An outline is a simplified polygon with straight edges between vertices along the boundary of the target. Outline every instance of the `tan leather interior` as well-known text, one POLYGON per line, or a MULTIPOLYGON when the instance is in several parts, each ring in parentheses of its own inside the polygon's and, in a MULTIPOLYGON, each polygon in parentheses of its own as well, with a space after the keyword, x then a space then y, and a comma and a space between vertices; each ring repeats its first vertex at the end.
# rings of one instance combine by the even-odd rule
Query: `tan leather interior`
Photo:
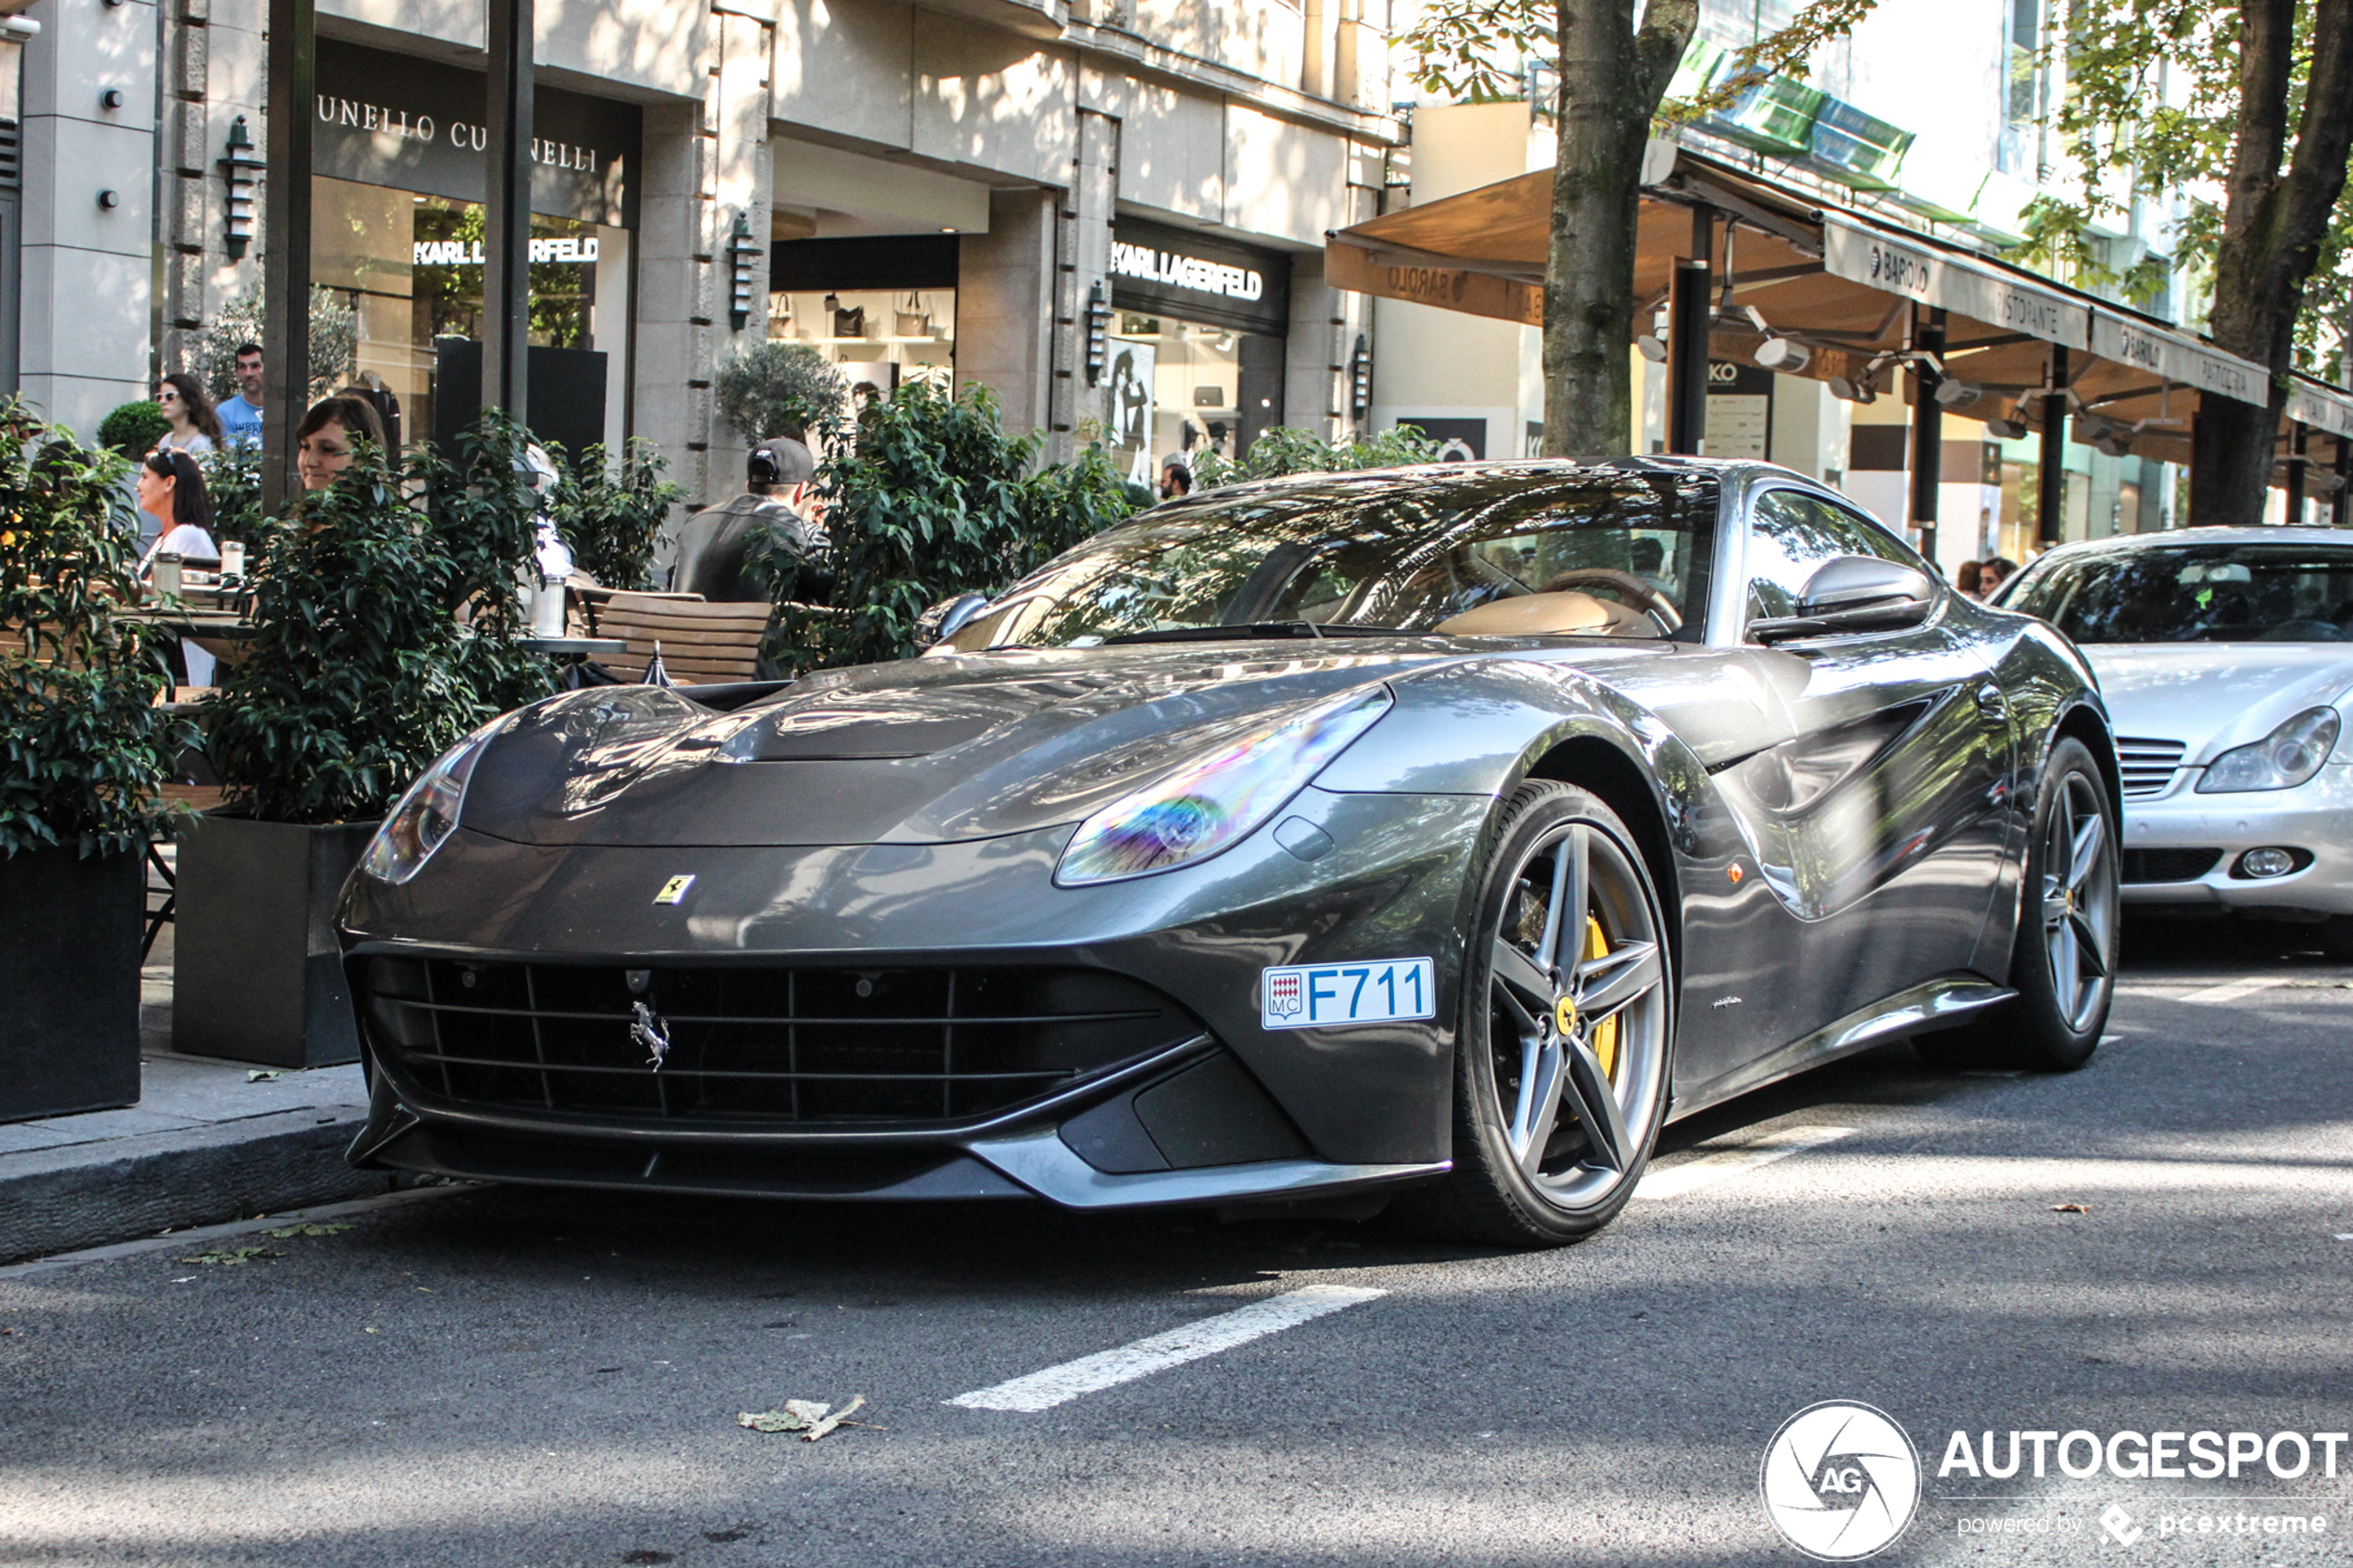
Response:
POLYGON ((1623 631, 1632 634, 1656 634, 1648 619, 1575 589, 1547 593, 1534 593, 1498 598, 1441 621, 1434 630, 1442 634, 1475 635, 1542 635, 1623 631))

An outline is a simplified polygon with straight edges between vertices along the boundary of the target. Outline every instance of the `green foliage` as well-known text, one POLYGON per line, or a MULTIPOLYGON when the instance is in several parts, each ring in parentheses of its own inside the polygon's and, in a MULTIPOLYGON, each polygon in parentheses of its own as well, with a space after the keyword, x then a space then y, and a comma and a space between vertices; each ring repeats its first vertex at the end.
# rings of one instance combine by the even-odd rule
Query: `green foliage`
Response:
MULTIPOLYGON (((854 433, 839 427, 823 433, 827 457, 818 471, 835 580, 832 609, 779 600, 778 622, 765 651, 782 669, 807 670, 893 659, 916 653, 915 621, 930 605, 964 592, 1000 590, 1063 550, 1124 517, 1133 505, 1116 467, 1094 445, 1073 462, 1029 474, 1038 438, 1005 436, 992 395, 977 385, 954 397, 926 382, 909 382, 862 409, 854 433)), ((749 565, 772 583, 790 583, 790 565, 774 539, 755 542, 749 565)))
POLYGON ((1516 98, 1525 92, 1524 64, 1529 57, 1550 59, 1557 56, 1557 9, 1549 0, 1432 0, 1420 8, 1415 26, 1398 40, 1410 79, 1425 92, 1473 104, 1516 98))
POLYGON ((841 373, 812 346, 783 341, 768 341, 724 364, 712 381, 716 408, 749 445, 778 436, 799 438, 809 430, 825 428, 838 420, 849 387, 841 373))
MULTIPOLYGON (((305 401, 315 400, 351 380, 356 364, 359 332, 356 309, 324 287, 312 288, 308 325, 310 374, 305 401)), ((234 373, 234 351, 242 342, 266 343, 263 295, 258 285, 223 308, 201 339, 196 370, 216 404, 239 391, 234 373)))
POLYGON ((1399 425, 1372 437, 1334 444, 1311 432, 1281 427, 1263 431, 1238 462, 1209 451, 1197 459, 1194 472, 1197 487, 1205 488, 1300 473, 1340 471, 1403 466, 1436 461, 1442 445, 1413 426, 1399 425))
POLYGON ((522 433, 495 414, 462 437, 454 459, 422 451, 402 477, 389 470, 379 454, 367 448, 330 490, 303 497, 287 519, 268 525, 248 571, 257 632, 241 664, 224 667, 208 721, 209 752, 232 801, 265 821, 320 823, 376 818, 436 756, 494 714, 544 695, 553 686, 550 666, 513 644, 527 630, 516 583, 535 542, 535 499, 519 468, 522 433))
POLYGON ((100 445, 134 461, 145 456, 171 429, 159 405, 147 399, 120 404, 106 415, 99 425, 98 437, 100 445))
POLYGON ((260 452, 258 446, 231 445, 198 458, 204 471, 207 495, 214 515, 213 535, 217 542, 256 544, 261 533, 263 521, 260 508, 260 452))
POLYGON ((171 810, 158 800, 177 749, 192 734, 152 705, 169 680, 150 629, 116 612, 137 598, 138 527, 120 497, 124 461, 111 454, 84 449, 62 428, 44 424, 19 399, 0 403, 0 855, 70 844, 82 855, 132 852, 168 827, 171 810))
POLYGON ((651 441, 630 441, 617 464, 610 464, 603 445, 590 446, 576 463, 563 463, 554 510, 559 530, 573 551, 575 566, 604 587, 630 590, 654 589, 653 558, 658 538, 672 508, 686 498, 683 487, 661 477, 666 463, 651 441))

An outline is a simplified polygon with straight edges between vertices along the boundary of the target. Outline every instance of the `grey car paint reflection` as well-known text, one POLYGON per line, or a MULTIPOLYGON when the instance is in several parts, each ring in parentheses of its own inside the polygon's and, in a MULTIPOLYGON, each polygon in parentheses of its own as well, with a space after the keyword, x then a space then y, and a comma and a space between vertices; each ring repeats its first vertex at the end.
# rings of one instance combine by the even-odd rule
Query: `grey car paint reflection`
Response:
MULTIPOLYGON (((1484 836, 1506 796, 1531 775, 1570 780, 1604 796, 1638 835, 1667 909, 1677 1009, 1670 1115, 1682 1116, 1783 1074, 2001 998, 2020 918, 2020 868, 2043 759, 2064 730, 2109 759, 2105 710, 2082 659, 2048 627, 1938 589, 1919 625, 1760 646, 1747 638, 1749 527, 1755 499, 1780 488, 1838 503, 1834 493, 1764 465, 1655 458, 1583 471, 1560 464, 1455 465, 1349 479, 1353 491, 1485 495, 1589 471, 1696 477, 1718 487, 1707 600, 1682 638, 1340 636, 1000 651, 856 668, 705 702, 693 692, 631 687, 574 692, 522 711, 479 758, 453 837, 404 885, 355 875, 339 917, 370 1062, 373 1107, 356 1160, 456 1174, 624 1187, 862 1198, 1035 1195, 1078 1207, 1288 1196, 1422 1178, 1448 1168, 1455 1039, 1484 836), (475 1008, 447 985, 547 986, 595 972, 676 989, 751 982, 917 987, 924 977, 1046 972, 1143 985, 1167 1003, 1167 1037, 1009 1105, 880 1118, 678 1114, 622 1066, 607 1067, 614 1104, 533 1102, 534 1058, 565 1010, 537 997, 475 1008), (1058 886, 1056 860, 1088 813, 1270 720, 1354 692, 1386 692, 1391 709, 1252 834, 1209 859, 1118 883, 1058 886), (1340 1028, 1263 1029, 1258 987, 1267 967, 1412 958, 1434 961, 1434 1017, 1340 1028), (401 1007, 457 1030, 476 1014, 531 1019, 485 1065, 389 1037, 401 1007), (1159 1092, 1160 1125, 1190 1127, 1190 1164, 1134 1137, 1130 1110, 1159 1092), (680 876, 692 889, 673 906, 653 894, 680 876), (371 987, 413 987, 374 1013, 371 987)), ((580 1014, 620 1020, 628 998, 616 989, 580 1014)))

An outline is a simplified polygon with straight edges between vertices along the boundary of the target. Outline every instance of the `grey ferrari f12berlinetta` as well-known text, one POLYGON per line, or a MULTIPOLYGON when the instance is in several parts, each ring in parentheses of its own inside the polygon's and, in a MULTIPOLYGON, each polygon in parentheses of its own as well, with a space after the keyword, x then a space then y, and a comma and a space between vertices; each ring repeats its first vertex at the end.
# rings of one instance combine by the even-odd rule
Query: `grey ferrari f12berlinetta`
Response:
POLYGON ((2118 925, 2117 770, 2106 713, 2082 659, 2055 631, 1952 593, 1906 544, 1820 484, 1757 463, 1655 458, 1483 464, 1307 476, 1211 491, 1130 518, 996 595, 946 609, 926 657, 751 685, 581 689, 497 719, 436 762, 390 815, 346 891, 339 920, 373 1102, 351 1157, 363 1165, 571 1186, 875 1200, 1032 1197, 1079 1209, 1388 1196, 1420 1223, 1463 1238, 1545 1246, 1591 1233, 1627 1202, 1665 1123, 1843 1054, 1909 1035, 1932 1058, 2068 1070, 2087 1060, 2107 1017, 2118 925))

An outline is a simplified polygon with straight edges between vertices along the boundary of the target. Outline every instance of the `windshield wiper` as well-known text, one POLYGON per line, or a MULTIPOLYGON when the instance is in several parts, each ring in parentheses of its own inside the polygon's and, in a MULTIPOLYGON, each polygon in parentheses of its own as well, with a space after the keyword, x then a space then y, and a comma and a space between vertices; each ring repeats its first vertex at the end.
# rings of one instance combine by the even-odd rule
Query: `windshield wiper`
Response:
POLYGON ((1318 639, 1328 636, 1402 636, 1425 637, 1437 634, 1429 632, 1348 623, 1315 623, 1299 619, 1195 627, 1166 628, 1106 637, 1100 646, 1160 642, 1191 642, 1246 639, 1318 639))

